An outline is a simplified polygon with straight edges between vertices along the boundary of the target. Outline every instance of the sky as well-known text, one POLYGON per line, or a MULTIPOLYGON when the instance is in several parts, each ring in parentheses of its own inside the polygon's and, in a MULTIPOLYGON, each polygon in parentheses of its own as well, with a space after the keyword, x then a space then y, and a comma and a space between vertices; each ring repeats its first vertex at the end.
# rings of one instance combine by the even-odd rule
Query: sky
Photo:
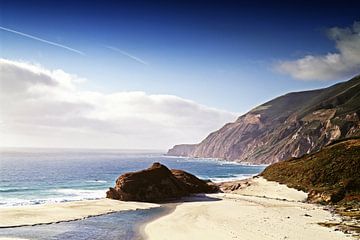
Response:
POLYGON ((349 79, 360 72, 360 4, 355 1, 257 1, 87 1, 0 1, 0 131, 1 137, 0 146, 11 147, 62 147, 152 149, 166 149, 177 143, 195 143, 200 141, 208 134, 260 104, 285 93, 325 87, 349 79))

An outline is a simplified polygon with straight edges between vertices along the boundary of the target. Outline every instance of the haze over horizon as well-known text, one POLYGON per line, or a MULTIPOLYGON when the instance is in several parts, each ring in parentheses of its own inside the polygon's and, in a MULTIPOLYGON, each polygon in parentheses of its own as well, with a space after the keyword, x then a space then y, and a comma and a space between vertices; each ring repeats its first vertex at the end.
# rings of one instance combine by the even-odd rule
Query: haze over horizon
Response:
POLYGON ((196 143, 215 130, 258 105, 285 93, 326 87, 341 81, 347 80, 360 73, 360 31, 359 4, 355 1, 344 1, 336 3, 326 1, 277 3, 214 1, 130 2, 105 2, 96 1, 86 4, 64 1, 60 2, 40 1, 25 2, 0 0, 0 121, 1 147, 62 147, 85 148, 158 149, 166 149, 177 143, 196 143))

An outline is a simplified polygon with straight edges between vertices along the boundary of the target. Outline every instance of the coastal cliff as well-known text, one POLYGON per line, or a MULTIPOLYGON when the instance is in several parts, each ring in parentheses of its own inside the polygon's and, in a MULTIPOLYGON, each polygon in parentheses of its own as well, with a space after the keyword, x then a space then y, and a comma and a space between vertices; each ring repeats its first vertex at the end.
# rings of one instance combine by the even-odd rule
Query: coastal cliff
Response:
POLYGON ((327 88, 316 90, 290 93, 276 98, 257 107, 238 118, 235 122, 226 124, 220 129, 210 134, 199 144, 187 144, 177 145, 168 151, 168 155, 195 157, 218 158, 233 161, 257 164, 268 164, 318 151, 335 140, 360 135, 360 75, 348 81, 337 84, 327 88))

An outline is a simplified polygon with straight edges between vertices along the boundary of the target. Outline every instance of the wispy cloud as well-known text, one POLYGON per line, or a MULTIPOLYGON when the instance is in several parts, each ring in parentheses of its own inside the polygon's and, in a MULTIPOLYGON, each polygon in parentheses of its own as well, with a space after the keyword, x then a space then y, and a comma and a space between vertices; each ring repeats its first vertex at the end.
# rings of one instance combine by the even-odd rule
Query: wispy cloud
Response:
POLYGON ((42 42, 51 45, 65 49, 69 51, 74 52, 78 54, 85 55, 85 53, 81 51, 75 49, 68 46, 57 43, 40 38, 26 33, 20 32, 15 30, 0 26, 0 30, 6 31, 9 32, 25 37, 42 42))
POLYGON ((111 50, 115 51, 122 54, 123 55, 132 59, 142 64, 147 65, 148 65, 148 62, 145 61, 140 58, 137 57, 127 52, 112 46, 107 46, 105 47, 111 50))

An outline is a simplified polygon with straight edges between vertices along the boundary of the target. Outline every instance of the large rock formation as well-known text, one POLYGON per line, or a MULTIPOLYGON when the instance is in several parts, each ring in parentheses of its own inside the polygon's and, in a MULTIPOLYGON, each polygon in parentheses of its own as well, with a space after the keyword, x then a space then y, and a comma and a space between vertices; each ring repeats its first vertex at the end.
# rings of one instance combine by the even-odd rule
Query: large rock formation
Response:
POLYGON ((199 179, 191 174, 181 170, 170 170, 165 166, 159 163, 154 163, 151 167, 145 170, 123 174, 117 180, 114 188, 110 188, 107 192, 107 198, 115 199, 125 201, 159 202, 163 202, 169 200, 178 198, 195 193, 210 193, 218 191, 218 187, 208 182, 199 179))
POLYGON ((328 88, 310 91, 290 93, 272 100, 253 109, 249 112, 239 117, 235 122, 227 124, 217 131, 212 133, 200 143, 191 145, 177 145, 168 151, 168 155, 196 157, 217 158, 242 162, 261 164, 273 163, 293 157, 297 157, 320 150, 324 146, 338 139, 355 136, 360 136, 360 75, 349 81, 334 85, 328 88))

